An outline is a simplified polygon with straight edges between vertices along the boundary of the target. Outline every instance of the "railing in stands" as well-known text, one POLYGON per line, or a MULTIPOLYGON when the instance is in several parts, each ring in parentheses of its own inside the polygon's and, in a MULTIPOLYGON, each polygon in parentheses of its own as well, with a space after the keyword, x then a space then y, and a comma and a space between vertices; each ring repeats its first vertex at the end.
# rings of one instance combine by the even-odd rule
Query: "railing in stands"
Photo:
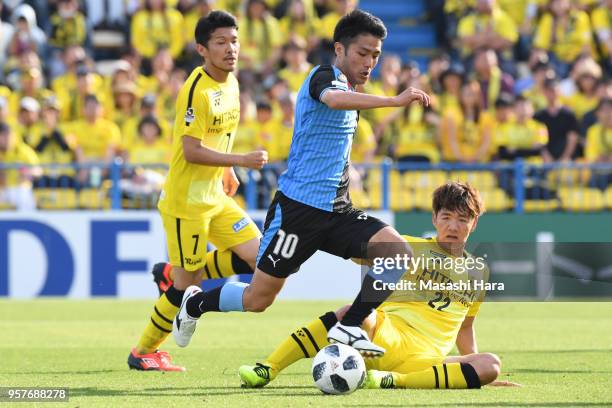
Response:
MULTIPOLYGON (((436 187, 448 180, 468 181, 480 190, 489 211, 513 211, 520 214, 525 212, 562 210, 571 211, 603 211, 612 209, 612 164, 561 163, 533 164, 519 159, 514 162, 496 162, 481 164, 438 163, 434 165, 426 163, 398 163, 387 160, 374 164, 354 164, 351 194, 357 207, 401 211, 429 211, 431 207, 431 194, 436 187)), ((133 166, 118 159, 111 163, 65 164, 47 164, 38 166, 43 176, 34 179, 33 195, 39 209, 79 208, 120 210, 125 209, 155 208, 167 164, 133 166)), ((276 180, 285 168, 285 163, 268 164, 262 171, 236 169, 242 184, 239 193, 247 209, 266 208, 276 188, 276 180)), ((0 163, 0 184, 14 170, 13 179, 24 173, 29 166, 0 163)), ((8 196, 0 190, 0 202, 8 196)), ((15 207, 5 203, 1 208, 5 209, 15 207)))

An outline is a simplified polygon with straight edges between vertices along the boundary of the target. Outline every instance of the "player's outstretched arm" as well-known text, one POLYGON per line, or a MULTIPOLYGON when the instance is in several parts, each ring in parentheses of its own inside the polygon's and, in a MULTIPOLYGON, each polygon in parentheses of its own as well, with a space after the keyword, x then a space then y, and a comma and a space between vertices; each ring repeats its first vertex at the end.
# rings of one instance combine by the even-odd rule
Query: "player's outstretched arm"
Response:
POLYGON ((357 92, 347 92, 339 90, 330 90, 324 93, 321 97, 321 102, 325 103, 330 109, 345 110, 358 110, 388 107, 402 107, 407 106, 413 102, 418 102, 428 107, 430 103, 430 98, 428 94, 418 89, 410 87, 398 95, 391 97, 373 95, 357 92))
POLYGON ((236 166, 246 167, 254 169, 261 169, 268 161, 268 154, 264 149, 243 154, 223 153, 202 145, 199 139, 186 135, 182 137, 183 148, 183 152, 186 162, 209 166, 227 167, 236 166))

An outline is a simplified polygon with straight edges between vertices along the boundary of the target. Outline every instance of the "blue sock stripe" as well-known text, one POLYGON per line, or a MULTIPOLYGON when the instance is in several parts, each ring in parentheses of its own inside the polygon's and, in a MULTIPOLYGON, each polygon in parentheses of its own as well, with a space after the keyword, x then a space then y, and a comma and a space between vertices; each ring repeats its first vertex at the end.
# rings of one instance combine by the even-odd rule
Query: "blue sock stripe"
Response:
POLYGON ((219 310, 223 312, 236 311, 244 312, 242 299, 244 291, 249 284, 242 282, 227 282, 222 288, 220 293, 219 302, 219 310))

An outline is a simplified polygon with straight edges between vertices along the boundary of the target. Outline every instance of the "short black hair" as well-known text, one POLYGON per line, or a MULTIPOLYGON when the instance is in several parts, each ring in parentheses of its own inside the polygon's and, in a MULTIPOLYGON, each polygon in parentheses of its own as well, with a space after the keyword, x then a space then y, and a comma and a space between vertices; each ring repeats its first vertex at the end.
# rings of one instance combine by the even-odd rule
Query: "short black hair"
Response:
POLYGON ((230 13, 220 10, 210 11, 206 16, 199 19, 195 29, 195 37, 196 43, 206 47, 211 36, 214 31, 219 28, 230 27, 238 29, 237 19, 230 13))
POLYGON ((387 30, 381 19, 363 10, 356 9, 342 17, 337 24, 334 30, 333 41, 342 43, 346 49, 355 40, 355 38, 363 34, 370 34, 382 40, 386 38, 387 34, 387 30))

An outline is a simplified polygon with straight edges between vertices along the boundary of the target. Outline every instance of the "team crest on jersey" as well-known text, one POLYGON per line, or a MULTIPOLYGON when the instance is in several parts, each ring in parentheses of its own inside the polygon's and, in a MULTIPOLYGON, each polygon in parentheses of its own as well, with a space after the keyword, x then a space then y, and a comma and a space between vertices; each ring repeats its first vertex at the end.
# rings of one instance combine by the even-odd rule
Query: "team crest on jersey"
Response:
POLYGON ((192 123, 195 119, 195 116, 194 111, 192 107, 189 107, 186 112, 185 117, 185 122, 188 124, 192 123))
POLYGON ((210 93, 210 98, 213 102, 213 104, 215 107, 219 107, 221 104, 221 96, 223 95, 223 91, 221 90, 220 90, 210 93))

